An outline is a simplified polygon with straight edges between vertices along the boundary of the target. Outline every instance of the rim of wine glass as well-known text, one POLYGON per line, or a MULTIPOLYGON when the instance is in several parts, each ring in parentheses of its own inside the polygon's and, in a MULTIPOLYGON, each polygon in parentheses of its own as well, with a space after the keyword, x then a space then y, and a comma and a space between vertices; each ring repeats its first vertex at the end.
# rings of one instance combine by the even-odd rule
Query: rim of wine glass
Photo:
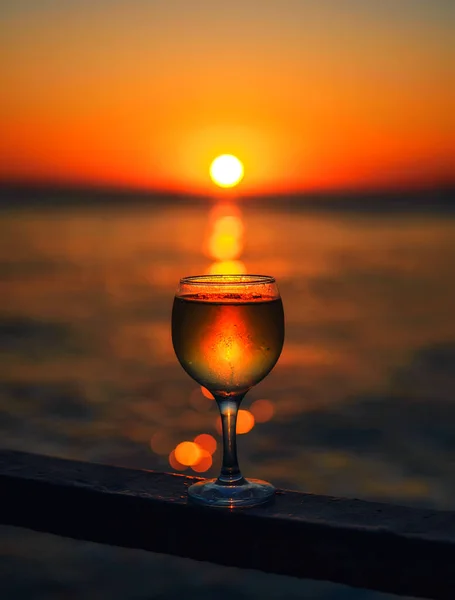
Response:
POLYGON ((205 274, 207 275, 199 275, 187 276, 180 279, 180 284, 191 285, 201 284, 202 283, 206 285, 215 285, 219 286, 221 285, 244 284, 248 285, 261 284, 275 284, 276 282, 275 278, 269 275, 247 274, 215 274, 211 275, 205 274))

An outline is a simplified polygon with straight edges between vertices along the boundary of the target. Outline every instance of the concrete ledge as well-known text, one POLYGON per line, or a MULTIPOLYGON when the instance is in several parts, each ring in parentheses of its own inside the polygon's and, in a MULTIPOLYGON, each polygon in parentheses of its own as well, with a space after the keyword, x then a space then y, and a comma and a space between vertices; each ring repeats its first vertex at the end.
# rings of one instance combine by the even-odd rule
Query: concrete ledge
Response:
POLYGON ((73 461, 5 450, 0 452, 0 523, 111 545, 143 549, 226 565, 306 578, 327 580, 349 585, 404 595, 451 600, 455 599, 455 512, 435 511, 279 490, 273 505, 241 511, 197 507, 187 503, 186 488, 198 478, 73 461))

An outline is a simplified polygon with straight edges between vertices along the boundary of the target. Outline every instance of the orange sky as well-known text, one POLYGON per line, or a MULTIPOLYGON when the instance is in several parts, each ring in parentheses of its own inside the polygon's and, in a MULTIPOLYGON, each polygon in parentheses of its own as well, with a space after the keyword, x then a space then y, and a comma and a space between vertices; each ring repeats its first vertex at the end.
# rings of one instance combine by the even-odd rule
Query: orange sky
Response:
POLYGON ((437 184, 453 180, 453 159, 455 146, 454 87, 449 86, 455 55, 450 36, 455 10, 451 0, 282 0, 278 1, 116 0, 8 0, 2 8, 0 27, 0 55, 5 58, 0 65, 0 178, 104 183, 203 192, 213 190, 207 169, 217 153, 234 153, 245 163, 244 193, 294 190, 437 184))

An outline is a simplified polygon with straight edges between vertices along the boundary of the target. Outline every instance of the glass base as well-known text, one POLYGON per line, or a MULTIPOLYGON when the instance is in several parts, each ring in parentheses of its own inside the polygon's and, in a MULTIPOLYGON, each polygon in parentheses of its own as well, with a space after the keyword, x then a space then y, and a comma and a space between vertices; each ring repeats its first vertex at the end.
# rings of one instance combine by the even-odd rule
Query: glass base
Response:
POLYGON ((263 504, 272 500, 275 493, 275 488, 269 483, 265 481, 254 479, 247 480, 242 479, 243 483, 230 485, 220 484, 217 479, 212 479, 199 482, 189 487, 188 492, 190 499, 194 502, 206 506, 235 508, 236 507, 251 507, 263 504))

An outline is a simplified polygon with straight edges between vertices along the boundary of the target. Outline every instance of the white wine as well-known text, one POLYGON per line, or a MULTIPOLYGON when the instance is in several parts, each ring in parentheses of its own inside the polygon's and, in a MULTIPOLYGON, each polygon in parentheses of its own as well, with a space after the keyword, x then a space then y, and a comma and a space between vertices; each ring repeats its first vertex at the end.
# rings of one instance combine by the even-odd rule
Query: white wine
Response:
POLYGON ((172 316, 172 336, 175 353, 186 372, 196 381, 214 393, 222 396, 243 393, 263 379, 272 369, 280 356, 284 340, 284 317, 282 303, 280 297, 248 293, 225 293, 219 292, 187 294, 175 297, 172 316))

